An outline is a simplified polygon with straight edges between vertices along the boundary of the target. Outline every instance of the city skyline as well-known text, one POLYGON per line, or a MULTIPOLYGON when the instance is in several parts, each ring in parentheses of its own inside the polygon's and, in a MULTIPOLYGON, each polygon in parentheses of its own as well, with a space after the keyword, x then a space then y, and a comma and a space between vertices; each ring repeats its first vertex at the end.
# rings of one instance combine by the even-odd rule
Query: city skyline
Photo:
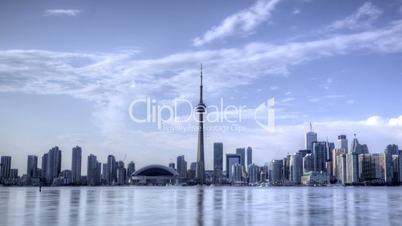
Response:
MULTIPOLYGON (((206 105, 217 105, 222 97, 227 104, 246 105, 248 109, 256 109, 268 99, 275 98, 276 129, 273 133, 262 129, 247 114, 240 125, 245 131, 224 132, 210 131, 205 133, 205 162, 207 170, 213 168, 213 142, 225 143, 224 154, 234 152, 236 148, 252 146, 255 164, 262 165, 266 159, 278 159, 305 143, 304 133, 309 130, 309 121, 313 122, 314 131, 319 131, 318 140, 325 141, 327 136, 333 143, 338 135, 343 134, 350 138, 356 133, 372 152, 382 152, 385 146, 402 141, 402 107, 397 103, 402 91, 398 86, 402 83, 401 68, 402 18, 400 1, 344 1, 323 3, 314 1, 259 0, 255 1, 234 1, 230 5, 214 1, 185 3, 181 2, 153 4, 124 1, 117 5, 109 3, 84 3, 80 1, 43 2, 39 4, 4 1, 0 2, 0 22, 2 29, 0 39, 0 116, 1 122, 0 155, 19 156, 13 159, 13 166, 26 173, 26 156, 35 155, 39 157, 51 147, 57 146, 64 151, 79 145, 88 154, 92 153, 104 162, 111 153, 118 159, 131 159, 140 167, 154 162, 167 165, 170 160, 184 154, 190 163, 196 159, 196 132, 168 132, 158 130, 155 125, 140 125, 130 120, 128 110, 131 100, 145 96, 167 104, 177 97, 184 97, 196 105, 198 96, 198 64, 204 63, 206 105), (206 12, 211 16, 203 17, 206 12)), ((71 168, 72 154, 62 156, 62 168, 71 168)), ((87 163, 86 158, 82 160, 83 173, 87 163)))

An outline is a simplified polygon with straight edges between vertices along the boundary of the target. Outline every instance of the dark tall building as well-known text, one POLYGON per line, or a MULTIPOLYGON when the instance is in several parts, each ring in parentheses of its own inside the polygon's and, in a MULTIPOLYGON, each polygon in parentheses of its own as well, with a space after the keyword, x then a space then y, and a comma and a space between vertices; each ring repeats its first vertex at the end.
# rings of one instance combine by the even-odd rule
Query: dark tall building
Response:
POLYGON ((241 156, 237 154, 226 154, 226 176, 228 179, 232 177, 233 172, 232 171, 233 167, 232 166, 236 164, 240 164, 241 160, 241 156))
POLYGON ((53 179, 58 177, 61 171, 61 166, 62 154, 60 149, 56 146, 49 150, 47 158, 46 178, 47 183, 52 184, 53 180, 53 179))
POLYGON ((27 164, 27 177, 30 178, 36 178, 40 175, 38 175, 38 170, 37 166, 38 162, 38 157, 34 155, 28 155, 27 164))
POLYGON ((81 180, 81 167, 82 151, 81 147, 77 146, 72 149, 72 169, 71 167, 72 175, 72 183, 76 185, 80 184, 81 180))
POLYGON ((196 179, 198 184, 204 184, 205 182, 205 171, 204 150, 204 129, 203 125, 204 121, 204 117, 206 106, 203 101, 203 94, 202 71, 202 67, 201 65, 200 82, 200 100, 196 108, 196 112, 198 115, 198 121, 199 125, 198 136, 197 158, 196 179))
POLYGON ((236 154, 240 155, 241 156, 240 163, 243 167, 244 170, 245 168, 246 161, 245 156, 246 158, 245 152, 245 148, 237 148, 236 150, 236 154))
POLYGON ((41 181, 46 182, 47 169, 48 159, 48 154, 46 153, 42 156, 41 171, 41 176, 40 174, 41 181))
POLYGON ((123 161, 118 161, 117 166, 117 184, 120 185, 124 185, 126 182, 126 174, 127 174, 124 163, 123 161))
POLYGON ((324 171, 322 172, 326 172, 326 159, 327 159, 326 155, 328 151, 327 150, 328 147, 326 142, 313 142, 313 151, 314 167, 314 171, 319 172, 324 171))
POLYGON ((185 180, 187 176, 187 161, 186 163, 184 155, 182 155, 177 157, 177 171, 179 175, 179 180, 181 181, 185 181, 185 180))
POLYGON ((93 186, 95 186, 100 185, 101 181, 101 163, 98 162, 96 156, 92 154, 91 153, 88 157, 87 168, 87 181, 88 185, 93 186))
POLYGON ((216 184, 220 183, 222 178, 223 172, 223 143, 214 143, 213 150, 214 148, 214 156, 213 154, 214 160, 214 176, 213 180, 215 184, 216 184))
POLYGON ((6 179, 10 178, 10 177, 11 171, 10 173, 11 167, 11 156, 2 156, 1 159, 0 177, 0 181, 4 180, 2 179, 6 179))
POLYGON ((132 174, 135 172, 135 163, 132 161, 128 164, 127 169, 127 182, 130 178, 131 179, 132 174))
POLYGON ((108 185, 112 185, 113 183, 117 181, 117 164, 114 156, 109 154, 107 162, 106 180, 108 185))
POLYGON ((252 149, 253 148, 249 147, 247 149, 247 169, 248 167, 249 166, 253 163, 252 158, 252 149))

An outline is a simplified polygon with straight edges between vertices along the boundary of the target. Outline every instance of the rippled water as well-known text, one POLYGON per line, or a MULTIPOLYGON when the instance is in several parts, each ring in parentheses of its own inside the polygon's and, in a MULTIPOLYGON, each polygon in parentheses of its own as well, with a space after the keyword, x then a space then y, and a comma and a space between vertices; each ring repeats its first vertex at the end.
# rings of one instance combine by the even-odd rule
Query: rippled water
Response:
POLYGON ((185 187, 74 187, 44 188, 40 194, 37 188, 17 187, 0 187, 0 225, 141 225, 239 225, 402 225, 402 187, 336 187, 320 188, 298 187, 256 188, 217 187, 213 188, 185 187))

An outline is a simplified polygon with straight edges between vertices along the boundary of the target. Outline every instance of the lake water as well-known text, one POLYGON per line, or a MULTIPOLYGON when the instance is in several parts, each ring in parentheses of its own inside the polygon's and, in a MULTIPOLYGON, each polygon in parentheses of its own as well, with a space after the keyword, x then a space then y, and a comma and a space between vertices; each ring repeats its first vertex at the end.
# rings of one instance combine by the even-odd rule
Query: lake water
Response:
POLYGON ((38 188, 20 187, 0 187, 0 225, 72 225, 76 226, 83 225, 174 225, 186 226, 191 225, 322 225, 402 225, 402 187, 286 187, 264 188, 230 187, 201 188, 197 187, 64 187, 44 188, 40 194, 38 188))

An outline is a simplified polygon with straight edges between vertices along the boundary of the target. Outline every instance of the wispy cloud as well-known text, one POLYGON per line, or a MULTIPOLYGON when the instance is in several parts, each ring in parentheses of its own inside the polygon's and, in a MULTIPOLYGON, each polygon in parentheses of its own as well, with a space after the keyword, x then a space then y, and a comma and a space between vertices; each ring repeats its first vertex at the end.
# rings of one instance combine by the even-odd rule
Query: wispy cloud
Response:
POLYGON ((272 12, 277 4, 281 0, 257 0, 255 4, 249 8, 236 13, 224 19, 220 25, 213 27, 205 33, 202 37, 198 37, 193 40, 193 46, 200 46, 218 39, 222 39, 231 36, 239 34, 247 34, 252 31, 258 26, 270 18, 272 12))
POLYGON ((44 11, 44 16, 76 16, 83 12, 81 10, 73 9, 49 9, 44 11))
POLYGON ((382 13, 382 11, 373 4, 370 2, 365 2, 354 14, 350 15, 343 19, 334 22, 328 26, 327 27, 328 30, 351 29, 349 30, 364 28, 369 28, 372 26, 372 22, 376 20, 382 13))

